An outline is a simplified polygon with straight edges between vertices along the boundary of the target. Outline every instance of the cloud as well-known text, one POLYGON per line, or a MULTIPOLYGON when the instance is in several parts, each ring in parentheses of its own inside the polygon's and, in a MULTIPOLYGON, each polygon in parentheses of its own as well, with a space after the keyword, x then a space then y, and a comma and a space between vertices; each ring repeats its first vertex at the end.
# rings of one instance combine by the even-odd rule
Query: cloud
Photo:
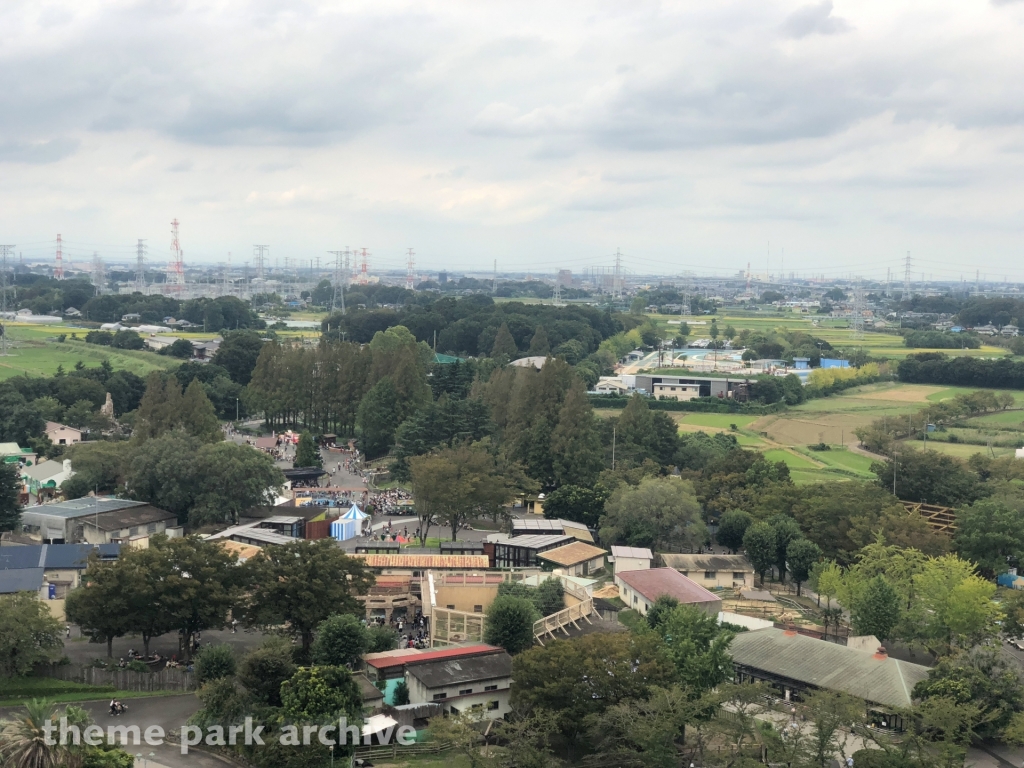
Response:
POLYGON ((66 137, 39 141, 14 141, 0 142, 0 162, 21 163, 37 165, 55 163, 68 157, 76 152, 80 144, 78 140, 66 137))
POLYGON ((782 25, 782 30, 785 35, 792 38, 801 38, 814 34, 831 35, 847 33, 851 28, 847 21, 839 17, 832 16, 833 6, 832 0, 823 0, 821 3, 802 7, 790 14, 782 25))

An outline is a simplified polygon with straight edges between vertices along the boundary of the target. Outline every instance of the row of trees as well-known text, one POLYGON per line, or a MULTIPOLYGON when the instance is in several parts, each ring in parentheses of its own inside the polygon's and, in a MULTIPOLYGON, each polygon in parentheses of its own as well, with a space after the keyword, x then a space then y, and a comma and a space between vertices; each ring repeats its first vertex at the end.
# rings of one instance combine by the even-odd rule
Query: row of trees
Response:
POLYGON ((365 594, 374 580, 359 560, 346 556, 331 540, 305 541, 267 548, 240 565, 236 556, 216 542, 192 536, 170 539, 160 535, 152 537, 148 549, 124 548, 116 561, 102 562, 94 555, 89 563, 85 586, 69 593, 65 606, 68 619, 96 638, 107 642, 108 657, 112 654, 112 639, 133 633, 141 636, 147 656, 150 639, 177 630, 187 653, 194 635, 205 629, 225 627, 232 616, 248 626, 281 628, 299 642, 302 655, 308 659, 316 628, 334 613, 356 613, 360 609, 356 596, 365 594))

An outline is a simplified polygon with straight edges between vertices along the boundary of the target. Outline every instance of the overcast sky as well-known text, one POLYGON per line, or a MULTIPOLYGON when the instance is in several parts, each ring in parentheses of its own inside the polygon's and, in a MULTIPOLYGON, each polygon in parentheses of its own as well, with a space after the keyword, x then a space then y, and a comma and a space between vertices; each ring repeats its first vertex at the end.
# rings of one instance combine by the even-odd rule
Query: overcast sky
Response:
POLYGON ((1024 279, 1024 1, 996 0, 771 0, 679 2, 550 0, 403 2, 5 0, 0 6, 0 237, 28 260, 50 255, 58 231, 71 257, 125 258, 144 237, 154 264, 167 259, 171 218, 179 219, 186 262, 251 260, 253 243, 269 244, 272 261, 313 259, 346 246, 369 248, 372 266, 399 267, 411 246, 420 268, 536 270, 608 265, 617 247, 632 272, 729 271, 788 271, 883 276, 911 251, 916 276, 1024 279))

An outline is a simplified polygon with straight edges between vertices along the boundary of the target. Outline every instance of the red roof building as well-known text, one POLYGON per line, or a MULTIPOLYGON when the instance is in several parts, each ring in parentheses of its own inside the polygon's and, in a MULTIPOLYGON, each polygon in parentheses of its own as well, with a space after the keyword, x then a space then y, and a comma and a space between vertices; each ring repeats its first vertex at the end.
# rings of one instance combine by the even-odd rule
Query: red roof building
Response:
POLYGON ((716 616, 722 609, 722 600, 714 594, 672 568, 664 567, 645 570, 638 570, 615 574, 615 582, 619 589, 620 597, 627 607, 645 615, 660 596, 668 596, 675 599, 681 604, 695 605, 710 615, 716 616))

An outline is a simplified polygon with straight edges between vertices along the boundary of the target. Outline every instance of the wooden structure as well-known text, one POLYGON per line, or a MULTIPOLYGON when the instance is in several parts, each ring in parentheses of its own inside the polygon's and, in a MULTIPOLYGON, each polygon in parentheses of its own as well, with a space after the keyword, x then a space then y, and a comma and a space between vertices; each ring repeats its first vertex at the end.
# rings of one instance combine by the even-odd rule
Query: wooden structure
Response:
POLYGON ((900 502, 908 512, 921 515, 933 531, 950 535, 954 534, 957 528, 955 510, 952 508, 910 501, 901 500, 900 502))

